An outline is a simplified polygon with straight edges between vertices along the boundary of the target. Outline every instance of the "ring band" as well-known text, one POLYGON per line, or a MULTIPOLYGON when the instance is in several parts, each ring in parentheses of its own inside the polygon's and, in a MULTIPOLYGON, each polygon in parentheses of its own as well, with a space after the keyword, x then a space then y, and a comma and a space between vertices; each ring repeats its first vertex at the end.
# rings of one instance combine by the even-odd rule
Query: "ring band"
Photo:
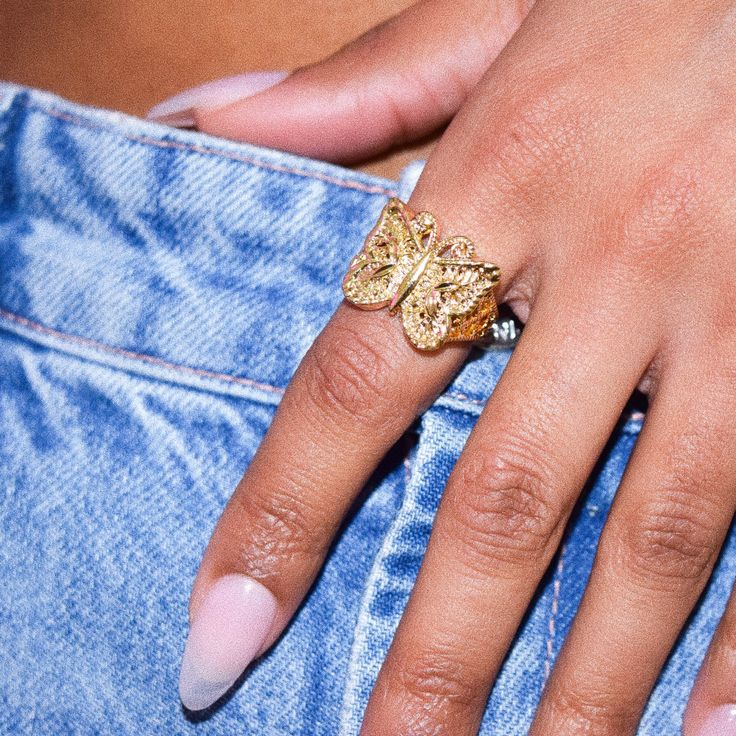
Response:
POLYGON ((500 269, 496 265, 474 259, 474 243, 466 236, 453 236, 443 240, 439 238, 435 216, 425 211, 415 213, 399 198, 391 198, 382 210, 377 223, 368 235, 362 248, 352 261, 343 282, 343 293, 348 301, 362 309, 377 309, 387 306, 392 315, 399 310, 406 335, 414 346, 423 350, 434 350, 451 341, 471 341, 483 338, 499 315, 493 288, 500 278, 500 269))

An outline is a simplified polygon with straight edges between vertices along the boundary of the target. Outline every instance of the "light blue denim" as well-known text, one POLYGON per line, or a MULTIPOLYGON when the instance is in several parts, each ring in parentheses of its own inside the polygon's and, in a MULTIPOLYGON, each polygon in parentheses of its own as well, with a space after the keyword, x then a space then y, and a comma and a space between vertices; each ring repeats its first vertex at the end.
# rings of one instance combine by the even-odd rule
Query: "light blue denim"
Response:
MULTIPOLYGON (((354 735, 420 564, 444 481, 511 354, 510 348, 479 351, 388 457, 336 542, 320 577, 285 635, 217 709, 197 719, 183 711, 177 697, 178 668, 186 633, 188 591, 214 523, 252 455, 300 358, 341 299, 340 278, 389 195, 408 196, 420 167, 410 165, 398 183, 292 155, 166 128, 117 114, 79 107, 47 94, 0 85, 0 427, 0 734, 60 734, 354 735)), ((624 414, 570 524, 563 546, 535 598, 492 693, 481 731, 484 736, 520 736, 527 731, 544 684, 578 605, 607 511, 643 421, 635 407, 624 414)), ((676 735, 692 682, 730 591, 736 568, 736 537, 731 535, 709 588, 657 684, 639 731, 645 736, 676 735)))

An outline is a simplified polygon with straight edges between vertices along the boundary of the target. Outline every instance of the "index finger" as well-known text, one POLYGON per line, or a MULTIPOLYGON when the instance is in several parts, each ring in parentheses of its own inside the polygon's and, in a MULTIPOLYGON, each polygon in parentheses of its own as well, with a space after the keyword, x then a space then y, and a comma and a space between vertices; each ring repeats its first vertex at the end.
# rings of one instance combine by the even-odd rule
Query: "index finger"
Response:
POLYGON ((190 599, 190 631, 182 664, 180 687, 181 700, 189 709, 204 709, 226 692, 254 656, 272 644, 295 611, 315 577, 342 518, 380 460, 411 423, 423 404, 445 385, 465 355, 465 348, 453 346, 430 358, 415 351, 386 313, 365 313, 343 304, 304 358, 284 396, 264 440, 220 518, 205 553, 190 599))

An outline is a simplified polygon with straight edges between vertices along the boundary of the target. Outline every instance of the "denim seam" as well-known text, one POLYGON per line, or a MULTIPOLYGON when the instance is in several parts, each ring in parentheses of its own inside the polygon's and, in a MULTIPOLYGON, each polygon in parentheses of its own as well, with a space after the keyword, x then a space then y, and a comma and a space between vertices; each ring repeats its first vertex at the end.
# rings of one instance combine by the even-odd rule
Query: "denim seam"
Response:
MULTIPOLYGON (((153 366, 163 371, 172 373, 171 382, 178 383, 181 376, 236 385, 281 397, 286 388, 248 378, 200 368, 178 364, 159 357, 114 346, 89 338, 64 332, 4 309, 0 307, 0 318, 42 335, 47 336, 62 343, 68 343, 102 355, 95 355, 92 360, 132 374, 142 373, 134 367, 123 368, 118 365, 112 365, 104 358, 108 356, 122 358, 128 361, 142 363, 153 366)), ((445 396, 454 400, 480 407, 485 403, 458 392, 448 391, 445 396)), ((55 343, 51 348, 66 353, 64 348, 55 343)), ((274 404, 273 398, 262 403, 274 404)), ((207 390, 213 390, 208 383, 207 390)), ((33 339, 29 336, 25 335, 26 339, 33 339)), ((246 398, 253 399, 249 394, 246 398)))
MULTIPOLYGON (((108 345, 92 339, 63 332, 0 308, 0 318, 32 332, 53 339, 54 343, 50 345, 22 332, 21 336, 28 340, 65 354, 71 354, 94 361, 116 370, 121 370, 132 375, 151 376, 143 370, 111 363, 108 358, 118 358, 136 363, 142 363, 164 373, 172 373, 171 378, 165 379, 173 383, 192 386, 191 379, 206 381, 206 385, 196 387, 215 393, 233 393, 230 391, 214 390, 210 382, 219 383, 270 395, 267 401, 263 397, 249 393, 237 395, 266 404, 273 404, 275 396, 279 400, 285 389, 244 377, 236 376, 174 363, 151 355, 139 353, 122 348, 108 345), (56 341, 85 349, 83 354, 70 351, 59 345, 56 341)), ((5 329, 15 334, 20 334, 6 325, 5 329)))
MULTIPOLYGON (((396 532, 402 528, 400 506, 377 554, 366 582, 364 595, 361 602, 350 652, 347 678, 338 720, 339 724, 338 736, 349 736, 352 732, 354 711, 356 706, 356 698, 361 674, 356 668, 364 640, 360 635, 367 633, 370 626, 370 608, 379 579, 382 572, 382 562, 393 547, 396 532)), ((403 460, 404 470, 404 500, 411 480, 412 469, 410 456, 412 451, 410 446, 403 460)))
MULTIPOLYGON (((330 175, 262 161, 254 157, 195 144, 189 144, 178 141, 157 139, 149 136, 123 133, 122 138, 129 141, 152 147, 188 151, 202 155, 213 156, 243 163, 267 170, 313 179, 338 187, 387 196, 396 196, 398 189, 366 184, 358 181, 342 179, 330 175)), ((26 108, 78 126, 94 130, 101 130, 113 135, 119 135, 118 131, 104 124, 51 107, 43 107, 26 100, 20 101, 26 108)))
POLYGON ((559 606, 562 580, 562 576, 564 571, 564 561, 567 545, 563 544, 560 550, 558 563, 555 572, 553 587, 553 593, 550 616, 548 624, 548 636, 546 644, 546 655, 544 665, 544 673, 543 686, 545 685, 551 673, 554 647, 557 625, 557 618, 559 611, 559 606))
MULTIPOLYGON (((272 405, 276 396, 278 401, 285 391, 285 387, 277 386, 246 377, 236 376, 207 369, 177 364, 159 357, 114 346, 89 338, 64 332, 4 309, 0 307, 0 318, 20 326, 30 331, 54 339, 54 345, 45 345, 60 352, 70 352, 55 342, 67 343, 97 354, 93 356, 82 356, 130 374, 149 375, 145 372, 132 366, 123 367, 109 362, 106 357, 117 357, 133 363, 142 363, 156 368, 167 374, 172 373, 171 377, 166 379, 173 383, 191 384, 181 378, 200 379, 208 382, 205 387, 198 387, 216 393, 224 393, 214 389, 210 382, 245 388, 272 395, 267 399, 249 394, 243 397, 272 405)), ((483 400, 476 399, 463 393, 450 390, 446 392, 437 400, 436 405, 452 410, 456 408, 448 402, 458 402, 467 406, 460 406, 456 410, 474 414, 469 407, 483 407, 487 403, 483 400)), ((644 416, 643 412, 633 412, 628 418, 623 431, 638 432, 644 416)), ((30 335, 24 334, 25 339, 31 340, 30 335)))

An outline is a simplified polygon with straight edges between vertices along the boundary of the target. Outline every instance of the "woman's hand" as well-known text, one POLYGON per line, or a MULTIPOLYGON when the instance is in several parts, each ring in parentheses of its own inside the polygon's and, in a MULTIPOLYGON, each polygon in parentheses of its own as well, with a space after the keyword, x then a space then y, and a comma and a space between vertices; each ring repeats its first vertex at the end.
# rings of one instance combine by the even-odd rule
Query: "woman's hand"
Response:
MULTIPOLYGON (((654 680, 710 573, 736 507, 736 299, 733 292, 736 249, 736 5, 729 2, 542 0, 528 14, 520 4, 467 0, 461 3, 424 2, 327 61, 301 71, 264 93, 217 110, 192 105, 199 127, 212 132, 342 161, 354 160, 451 120, 408 204, 436 213, 443 233, 470 235, 481 257, 501 266, 500 300, 507 301, 526 323, 525 330, 446 487, 421 570, 365 715, 362 734, 476 734, 491 685, 538 582, 557 547, 569 513, 634 388, 650 394, 648 416, 605 527, 585 597, 543 696, 531 734, 633 734, 654 680), (518 23, 519 30, 497 56, 518 23)), ((466 356, 466 348, 451 345, 434 354, 412 350, 395 318, 342 305, 305 357, 254 460, 217 524, 195 583, 182 681, 184 703, 201 708, 223 693, 251 658, 271 647, 311 585, 344 513, 380 459, 449 380, 466 356)), ((734 602, 726 613, 689 705, 685 734, 736 734, 726 706, 736 702, 736 609, 734 602)))

